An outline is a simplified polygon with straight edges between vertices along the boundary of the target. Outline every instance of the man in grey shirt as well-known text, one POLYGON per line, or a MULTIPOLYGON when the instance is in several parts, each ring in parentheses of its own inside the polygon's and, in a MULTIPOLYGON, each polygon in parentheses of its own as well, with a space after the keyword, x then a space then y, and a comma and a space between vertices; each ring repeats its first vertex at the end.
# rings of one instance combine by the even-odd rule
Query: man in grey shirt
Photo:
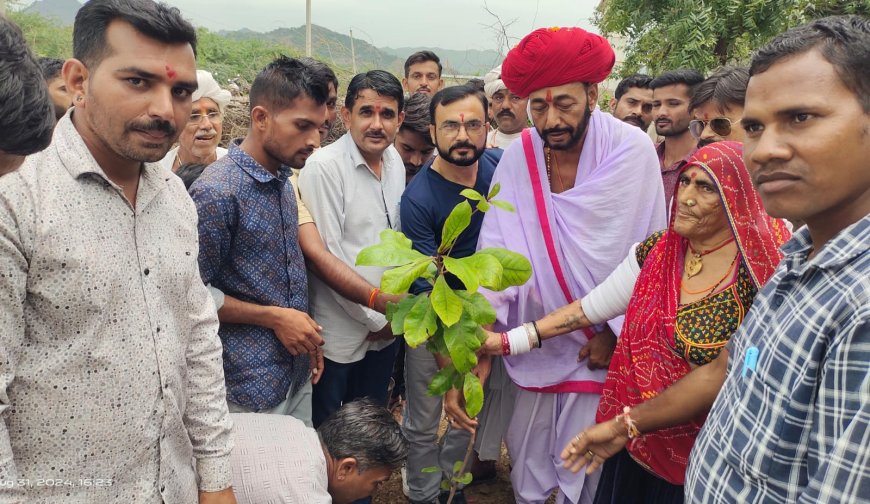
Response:
POLYGON ((191 113, 191 93, 196 89, 195 30, 175 9, 147 0, 91 0, 78 11, 74 31, 74 58, 66 63, 64 77, 75 107, 60 120, 49 148, 28 158, 19 170, 0 179, 0 415, 0 501, 39 503, 234 503, 229 458, 232 446, 214 304, 198 273, 196 212, 180 179, 154 162, 164 157, 191 113))
MULTIPOLYGON (((372 285, 378 286, 385 268, 355 266, 357 254, 365 247, 378 243, 381 230, 398 228, 398 207, 405 184, 404 164, 392 143, 403 118, 403 94, 399 80, 387 72, 376 70, 355 76, 350 83, 342 113, 348 132, 334 143, 315 152, 308 160, 300 175, 299 186, 302 198, 311 213, 326 246, 332 254, 353 268, 372 285)), ((323 376, 313 391, 313 422, 316 427, 344 402, 367 396, 382 404, 386 403, 387 389, 398 345, 384 316, 368 307, 349 301, 313 275, 310 279, 311 291, 311 315, 322 327, 325 363, 323 376)), ((372 291, 372 301, 378 291, 372 291)))

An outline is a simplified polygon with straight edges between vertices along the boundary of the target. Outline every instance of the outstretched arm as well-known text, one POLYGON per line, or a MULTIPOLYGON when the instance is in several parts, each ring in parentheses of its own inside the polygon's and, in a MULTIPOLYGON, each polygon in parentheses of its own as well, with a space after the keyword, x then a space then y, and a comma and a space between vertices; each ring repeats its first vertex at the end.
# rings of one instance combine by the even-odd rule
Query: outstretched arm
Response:
MULTIPOLYGON (((710 409, 726 378, 729 352, 725 347, 716 359, 706 365, 698 367, 659 395, 632 408, 629 415, 641 434, 686 423, 696 418, 710 409)), ((565 466, 575 473, 588 464, 586 473, 590 474, 600 467, 606 459, 621 451, 629 439, 627 430, 623 422, 614 420, 592 426, 579 433, 563 450, 561 454, 565 466)))

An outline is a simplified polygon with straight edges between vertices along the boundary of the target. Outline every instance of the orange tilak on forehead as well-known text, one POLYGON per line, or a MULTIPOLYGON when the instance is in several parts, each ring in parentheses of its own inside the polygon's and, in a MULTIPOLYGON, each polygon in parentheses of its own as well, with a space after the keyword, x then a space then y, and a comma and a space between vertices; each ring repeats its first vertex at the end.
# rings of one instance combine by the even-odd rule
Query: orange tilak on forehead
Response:
POLYGON ((376 114, 380 115, 382 108, 382 106, 378 104, 377 104, 374 106, 376 114))
POLYGON ((170 65, 166 64, 165 67, 166 74, 169 79, 174 79, 177 75, 177 73, 170 65))
POLYGON ((549 88, 546 92, 546 94, 545 99, 547 103, 552 103, 553 101, 552 92, 549 88))
POLYGON ((694 180, 696 177, 698 173, 699 172, 690 172, 689 175, 690 179, 694 180))
POLYGON ((459 115, 460 117, 460 121, 464 123, 465 122, 464 119, 464 113, 460 113, 459 115))

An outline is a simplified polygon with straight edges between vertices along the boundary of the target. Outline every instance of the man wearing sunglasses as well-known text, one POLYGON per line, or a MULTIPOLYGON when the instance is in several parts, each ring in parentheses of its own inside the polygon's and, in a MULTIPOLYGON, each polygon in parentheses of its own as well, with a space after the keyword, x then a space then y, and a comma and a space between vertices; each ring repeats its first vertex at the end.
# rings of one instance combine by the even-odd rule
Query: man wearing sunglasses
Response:
POLYGON ((174 172, 184 165, 192 163, 208 165, 227 154, 227 149, 218 146, 221 139, 223 111, 231 100, 231 93, 221 88, 210 72, 202 70, 197 70, 197 77, 198 89, 193 94, 193 100, 191 114, 187 123, 182 127, 177 146, 169 151, 159 163, 174 172))
POLYGON ((689 130, 692 136, 697 142, 697 147, 700 148, 711 143, 728 140, 744 142, 744 130, 738 124, 743 114, 746 91, 749 79, 748 69, 744 67, 724 67, 719 69, 696 88, 689 105, 693 118, 689 125, 689 130))
POLYGON ((489 102, 489 114, 496 120, 497 128, 487 135, 486 146, 504 149, 514 140, 520 137, 522 130, 528 126, 528 113, 527 108, 528 98, 523 98, 513 94, 508 90, 501 78, 501 64, 484 76, 484 91, 489 102))

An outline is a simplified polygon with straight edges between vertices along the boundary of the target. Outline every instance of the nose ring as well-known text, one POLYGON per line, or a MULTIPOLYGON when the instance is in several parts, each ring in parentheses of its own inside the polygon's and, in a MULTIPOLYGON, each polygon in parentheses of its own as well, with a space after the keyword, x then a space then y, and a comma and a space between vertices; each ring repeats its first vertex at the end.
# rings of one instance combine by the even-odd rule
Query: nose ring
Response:
POLYGON ((692 199, 688 199, 686 202, 686 205, 690 207, 694 207, 696 205, 696 201, 692 199))

